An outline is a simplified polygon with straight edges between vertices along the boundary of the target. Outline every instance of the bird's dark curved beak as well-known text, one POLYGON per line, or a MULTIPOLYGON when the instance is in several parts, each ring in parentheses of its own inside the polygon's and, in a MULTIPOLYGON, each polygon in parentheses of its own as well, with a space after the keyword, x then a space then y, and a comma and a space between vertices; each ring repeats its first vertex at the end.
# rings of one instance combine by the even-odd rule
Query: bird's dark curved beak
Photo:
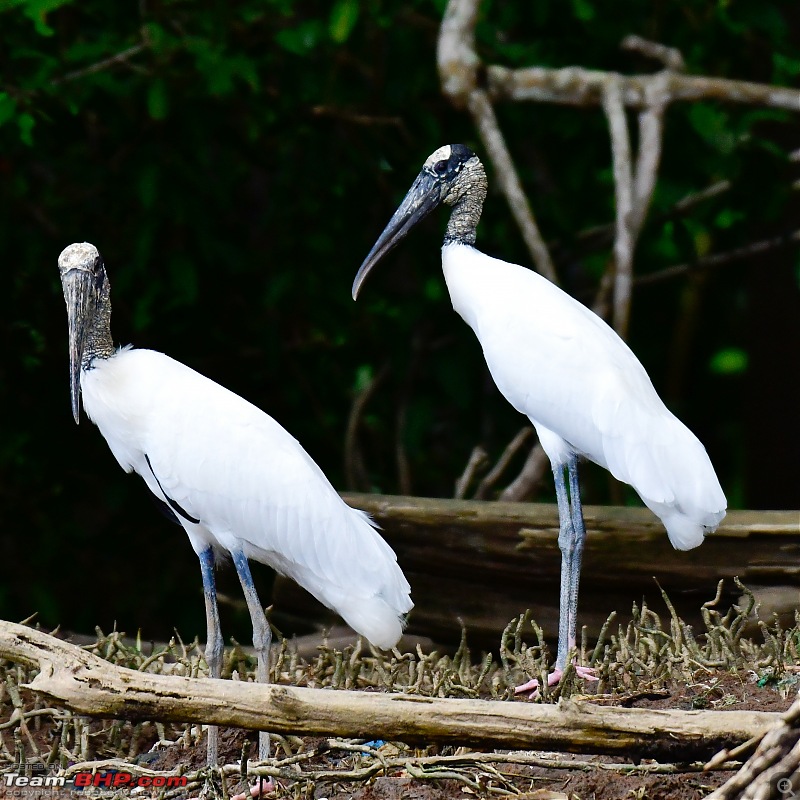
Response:
POLYGON ((426 171, 422 171, 418 176, 402 202, 381 234, 359 269, 352 286, 352 298, 356 299, 367 276, 374 266, 404 238, 412 228, 440 204, 442 199, 442 182, 426 171))
POLYGON ((76 424, 80 421, 80 373, 88 322, 92 315, 96 301, 93 275, 87 270, 76 268, 65 272, 61 277, 63 291, 67 309, 68 321, 70 367, 70 387, 72 411, 76 424))

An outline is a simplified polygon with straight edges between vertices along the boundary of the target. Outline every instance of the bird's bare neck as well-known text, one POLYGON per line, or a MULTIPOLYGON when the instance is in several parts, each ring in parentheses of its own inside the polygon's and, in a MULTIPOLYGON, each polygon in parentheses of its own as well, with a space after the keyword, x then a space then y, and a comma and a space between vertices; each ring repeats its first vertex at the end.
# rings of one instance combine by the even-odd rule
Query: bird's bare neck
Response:
POLYGON ((83 353, 82 364, 82 369, 90 369, 95 359, 106 359, 111 357, 115 351, 110 329, 111 308, 110 295, 110 287, 106 278, 101 293, 101 297, 94 317, 87 332, 83 353))
POLYGON ((460 243, 472 246, 476 239, 476 231, 487 192, 487 181, 483 166, 476 157, 472 163, 468 164, 460 176, 459 197, 452 205, 452 210, 445 234, 444 244, 460 243))

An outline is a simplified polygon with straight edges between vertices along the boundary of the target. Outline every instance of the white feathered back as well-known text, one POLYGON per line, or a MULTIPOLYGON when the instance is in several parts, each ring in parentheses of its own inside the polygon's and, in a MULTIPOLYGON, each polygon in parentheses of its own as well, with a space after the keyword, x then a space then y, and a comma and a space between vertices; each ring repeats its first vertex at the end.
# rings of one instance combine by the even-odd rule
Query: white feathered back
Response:
POLYGON ((443 248, 443 269, 454 308, 476 332, 492 377, 507 400, 535 424, 543 448, 554 465, 562 464, 575 452, 607 468, 618 479, 633 486, 647 506, 663 520, 673 546, 682 550, 700 545, 706 532, 713 530, 725 515, 726 500, 707 454, 697 437, 666 408, 654 389, 648 375, 632 351, 604 321, 546 279, 531 270, 490 257, 468 246, 452 243, 443 248))
POLYGON ((363 513, 347 506, 300 444, 266 413, 225 388, 163 354, 150 350, 122 349, 109 359, 96 361, 92 369, 82 373, 83 402, 88 416, 97 424, 122 468, 139 473, 157 497, 167 496, 199 524, 180 519, 195 541, 207 541, 222 550, 242 549, 246 556, 266 563, 297 582, 377 646, 392 647, 401 636, 404 615, 412 608, 410 589, 393 552, 363 513))

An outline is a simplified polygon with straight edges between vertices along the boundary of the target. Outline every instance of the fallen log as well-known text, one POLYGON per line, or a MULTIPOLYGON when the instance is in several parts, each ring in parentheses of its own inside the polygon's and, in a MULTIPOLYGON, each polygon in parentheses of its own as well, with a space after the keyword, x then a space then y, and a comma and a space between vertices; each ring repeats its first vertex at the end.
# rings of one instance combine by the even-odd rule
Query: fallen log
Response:
MULTIPOLYGON (((502 630, 510 620, 529 608, 551 642, 557 632, 560 562, 557 507, 551 504, 474 501, 367 494, 343 494, 347 503, 371 514, 394 549, 412 587, 413 608, 407 632, 457 646, 464 623, 472 646, 496 650, 502 630)), ((787 626, 794 624, 794 610, 800 606, 800 514, 796 511, 730 511, 717 531, 700 547, 687 552, 674 551, 658 518, 645 508, 584 506, 587 536, 582 573, 579 624, 586 625, 592 639, 612 611, 625 615, 646 596, 650 606, 665 611, 655 577, 685 622, 702 628, 700 605, 714 597, 718 580, 728 578, 717 608, 725 609, 740 598, 732 578, 738 577, 769 607, 765 619, 777 614, 787 626)), ((273 618, 279 627, 304 632, 312 621, 319 629, 339 620, 290 580, 276 579, 273 618)))
POLYGON ((770 712, 653 710, 605 707, 582 701, 564 701, 557 705, 465 699, 442 699, 411 695, 320 689, 152 674, 120 667, 76 646, 29 627, 0 620, 0 657, 40 670, 27 687, 51 703, 61 704, 75 713, 105 718, 212 724, 288 734, 390 739, 425 744, 436 742, 487 748, 517 748, 658 758, 664 760, 694 760, 710 756, 723 748, 730 748, 767 730, 780 716, 770 712))

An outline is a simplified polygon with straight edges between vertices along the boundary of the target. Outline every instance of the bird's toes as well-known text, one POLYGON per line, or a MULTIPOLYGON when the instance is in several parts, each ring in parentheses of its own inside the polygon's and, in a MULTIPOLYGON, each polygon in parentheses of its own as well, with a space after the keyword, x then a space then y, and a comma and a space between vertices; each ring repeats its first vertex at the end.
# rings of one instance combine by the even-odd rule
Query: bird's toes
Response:
POLYGON ((593 682, 599 681, 599 677, 597 675, 597 670, 593 668, 579 666, 575 664, 575 671, 577 676, 586 680, 593 682))
POLYGON ((275 791, 276 787, 274 783, 271 779, 267 780, 260 778, 250 787, 249 791, 241 793, 231 797, 230 800, 251 800, 251 798, 256 798, 263 797, 270 793, 275 791))

